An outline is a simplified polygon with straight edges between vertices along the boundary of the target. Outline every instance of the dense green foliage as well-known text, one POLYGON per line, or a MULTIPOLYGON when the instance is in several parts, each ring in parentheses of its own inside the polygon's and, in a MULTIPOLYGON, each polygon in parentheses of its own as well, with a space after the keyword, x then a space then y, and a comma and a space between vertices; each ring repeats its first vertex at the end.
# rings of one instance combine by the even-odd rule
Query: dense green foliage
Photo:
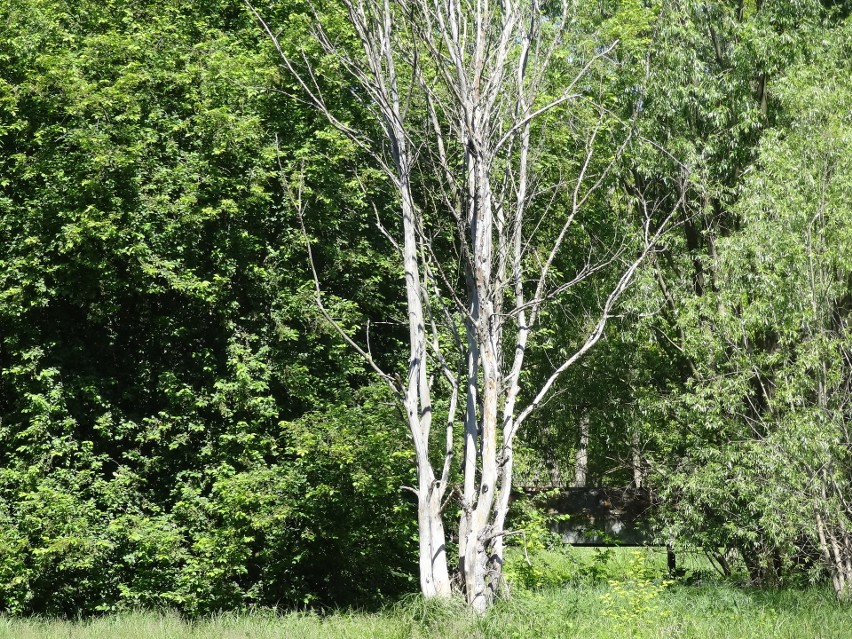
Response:
POLYGON ((325 329, 311 303, 299 230, 285 197, 279 160, 303 157, 324 189, 317 217, 345 207, 350 213, 327 224, 322 253, 333 284, 349 294, 340 312, 353 317, 393 303, 382 290, 384 265, 367 241, 356 243, 363 205, 348 198, 335 165, 352 155, 318 127, 313 117, 280 93, 281 81, 265 41, 241 6, 231 3, 72 3, 35 1, 4 5, 0 113, 0 268, 2 325, 0 411, 0 605, 7 610, 71 614, 130 605, 169 605, 196 612, 249 605, 364 602, 409 584, 411 528, 400 488, 410 473, 392 406, 369 388, 362 367, 325 329), (367 550, 385 555, 382 565, 366 560, 367 550), (369 578, 351 588, 351 570, 369 578))
POLYGON ((658 539, 708 550, 726 573, 746 568, 753 583, 818 580, 832 569, 825 557, 834 527, 842 561, 849 562, 849 492, 850 272, 849 129, 849 21, 842 8, 814 3, 718 3, 666 2, 645 53, 652 76, 630 80, 643 96, 640 126, 646 139, 671 152, 665 156, 633 156, 623 178, 626 190, 641 188, 647 206, 679 207, 679 227, 661 243, 604 343, 563 381, 562 400, 547 416, 548 422, 527 436, 534 465, 543 458, 563 481, 570 481, 582 416, 591 421, 590 481, 622 485, 641 481, 660 501, 658 539), (692 176, 686 183, 677 179, 688 166, 692 176))
MULTIPOLYGON (((0 612, 72 615, 150 606, 172 607, 191 614, 249 607, 367 605, 415 589, 415 508, 402 487, 412 483, 411 453, 397 406, 316 309, 303 232, 310 236, 327 306, 346 327, 364 334, 387 370, 404 372, 403 293, 395 250, 373 222, 392 206, 384 180, 362 153, 299 99, 271 44, 240 1, 18 0, 0 7, 0 612)), ((660 504, 659 538, 707 550, 728 573, 744 568, 753 582, 817 581, 837 571, 825 535, 852 544, 850 429, 852 266, 852 25, 847 2, 615 1, 589 4, 584 31, 622 44, 585 87, 610 131, 630 130, 636 142, 617 154, 620 137, 601 135, 593 172, 614 164, 569 258, 553 267, 557 277, 574 271, 591 246, 616 245, 639 206, 677 213, 677 225, 647 263, 600 346, 564 377, 522 437, 519 474, 530 483, 571 481, 581 418, 590 418, 589 483, 649 485, 660 504)), ((764 619, 740 636, 796 636, 819 614, 847 615, 811 592, 813 611, 787 620, 784 601, 739 593, 683 590, 656 593, 672 615, 660 628, 680 628, 678 636, 708 636, 685 611, 687 592, 708 609, 764 619)), ((508 604, 481 620, 441 618, 456 634, 516 636, 608 632, 594 621, 606 604, 573 589, 553 599, 531 595, 521 601, 543 625, 534 629, 508 604), (570 630, 543 614, 557 609, 578 619, 570 630)), ((527 387, 535 388, 590 320, 611 282, 603 275, 575 288, 554 326, 532 337, 527 387)), ((305 6, 285 1, 263 7, 282 26, 281 45, 316 58, 324 88, 354 126, 375 127, 365 108, 310 42, 305 6)), ((575 171, 581 143, 569 135, 589 115, 579 109, 547 116, 573 119, 545 140, 543 177, 575 171)), ((395 618, 368 618, 377 636, 428 636, 430 625, 416 618, 396 635, 395 618)), ((509 576, 534 587, 539 576, 519 564, 509 576)), ((314 633, 318 619, 294 617, 284 623, 314 633)), ((543 518, 525 510, 518 521, 540 532, 543 518)), ((542 219, 539 238, 558 232, 559 220, 542 219)), ((0 637, 23 631, 13 622, 1 622, 0 637)))
POLYGON ((647 428, 659 474, 656 483, 671 507, 668 534, 720 552, 721 562, 731 551, 747 564, 754 582, 772 583, 803 572, 825 549, 818 530, 824 523, 844 530, 849 521, 849 355, 850 243, 850 109, 849 24, 822 30, 819 44, 808 38, 805 24, 788 41, 787 67, 776 71, 767 126, 727 199, 703 214, 706 226, 692 266, 657 271, 677 298, 669 316, 668 342, 676 347, 685 372, 645 398, 643 407, 654 415, 647 428))

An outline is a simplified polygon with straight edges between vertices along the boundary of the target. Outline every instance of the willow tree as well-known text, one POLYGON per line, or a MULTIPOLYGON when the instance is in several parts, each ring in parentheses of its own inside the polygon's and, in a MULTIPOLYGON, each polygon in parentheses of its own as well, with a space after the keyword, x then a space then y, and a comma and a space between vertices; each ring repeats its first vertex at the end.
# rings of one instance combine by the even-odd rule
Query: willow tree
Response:
MULTIPOLYGON (((598 342, 618 300, 665 227, 670 214, 634 207, 641 221, 627 233, 617 220, 607 242, 584 231, 583 220, 590 203, 608 182, 629 139, 629 127, 595 99, 592 77, 608 65, 616 43, 590 33, 580 39, 572 29, 577 16, 574 5, 526 1, 342 0, 340 4, 313 9, 313 36, 329 62, 320 67, 305 53, 285 49, 257 10, 250 7, 277 47, 284 64, 305 98, 376 162, 392 186, 399 210, 396 225, 377 223, 399 252, 404 274, 410 352, 405 376, 383 370, 371 355, 368 340, 361 344, 326 312, 326 317, 400 397, 412 441, 416 463, 421 591, 426 596, 450 596, 453 582, 447 556, 444 514, 452 499, 458 503, 458 561, 455 581, 473 608, 484 611, 502 586, 503 543, 513 474, 513 442, 520 428, 551 391, 561 374, 598 342), (565 303, 576 283, 606 271, 608 284, 572 351, 560 354, 539 388, 521 389, 529 341, 546 323, 550 306, 565 303), (340 82, 375 117, 376 129, 350 127, 327 97, 321 69, 336 68, 340 82), (572 155, 554 169, 539 161, 542 150, 561 138, 572 155), (458 438, 462 449, 459 485, 451 487, 458 438), (440 418, 445 436, 436 437, 432 426, 440 418), (464 436, 453 435, 460 424, 464 436)), ((324 310, 320 282, 316 281, 317 304, 324 310)), ((624 208, 624 201, 613 195, 611 205, 624 208)))
MULTIPOLYGON (((783 569, 802 569, 802 557, 820 558, 839 599, 852 599, 852 321, 852 133, 852 66, 849 60, 852 26, 848 21, 833 28, 822 28, 820 40, 807 42, 808 54, 778 77, 773 87, 776 124, 766 129, 757 148, 757 159, 742 182, 740 197, 733 208, 741 228, 718 242, 716 290, 682 303, 678 326, 686 337, 684 351, 695 363, 689 385, 668 402, 676 417, 669 422, 691 425, 682 435, 666 471, 667 484, 661 498, 674 508, 672 531, 688 542, 730 550, 745 563, 754 582, 779 582, 783 569)), ((678 441, 673 432, 660 431, 671 442, 678 441)))

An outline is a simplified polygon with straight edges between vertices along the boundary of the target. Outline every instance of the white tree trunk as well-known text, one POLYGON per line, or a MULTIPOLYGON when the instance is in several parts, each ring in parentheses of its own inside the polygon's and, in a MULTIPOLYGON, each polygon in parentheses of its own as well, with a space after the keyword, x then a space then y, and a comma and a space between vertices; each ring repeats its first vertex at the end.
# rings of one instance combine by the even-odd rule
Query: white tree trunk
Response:
MULTIPOLYGON (((440 495, 438 490, 428 490, 418 493, 419 566, 421 593, 426 597, 448 597, 451 593, 451 589, 446 550, 446 540, 440 506, 440 495)), ((434 477, 427 462, 424 471, 418 471, 418 486, 435 486, 434 477)))

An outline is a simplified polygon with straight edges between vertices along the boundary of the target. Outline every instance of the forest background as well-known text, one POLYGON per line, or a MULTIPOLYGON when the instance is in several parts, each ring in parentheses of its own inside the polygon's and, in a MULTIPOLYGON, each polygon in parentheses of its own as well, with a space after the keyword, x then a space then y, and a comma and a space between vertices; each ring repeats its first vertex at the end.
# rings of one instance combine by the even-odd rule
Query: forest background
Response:
MULTIPOLYGON (((402 264, 382 228, 396 225, 394 191, 366 154, 311 108, 253 15, 239 2, 15 0, 0 7, 0 604, 6 613, 78 614, 163 606, 194 614, 253 606, 364 606, 417 589, 417 505, 402 487, 414 484, 414 466, 403 418, 388 391, 318 310, 305 241, 310 240, 326 309, 355 337, 369 337, 371 353, 385 370, 405 372, 407 352, 402 264)), ((595 348, 560 378, 549 401, 531 416, 516 446, 518 483, 571 483, 584 431, 587 435, 587 483, 649 488, 658 502, 657 540, 708 551, 723 572, 742 569, 756 585, 830 579, 838 596, 848 598, 852 579, 849 314, 852 309, 852 26, 849 3, 808 0, 717 2, 629 0, 571 4, 571 41, 580 49, 619 43, 586 75, 580 88, 589 110, 549 115, 553 134, 540 152, 546 175, 572 174, 583 149, 571 135, 591 114, 610 118, 594 139, 602 185, 588 198, 583 225, 571 229, 574 257, 622 245, 643 207, 673 210, 675 222, 637 274, 595 348)), ((569 290, 531 341, 522 394, 536 389, 590 328, 613 284, 614 271, 602 269, 569 290)), ((370 130, 375 121, 311 34, 315 10, 334 17, 333 4, 257 3, 285 49, 304 52, 320 72, 327 98, 352 126, 370 130)), ((553 272, 567 281, 579 266, 568 257, 553 272)), ((611 252, 613 264, 629 261, 629 247, 611 252)), ((525 510, 516 514, 519 529, 531 522, 525 510)))

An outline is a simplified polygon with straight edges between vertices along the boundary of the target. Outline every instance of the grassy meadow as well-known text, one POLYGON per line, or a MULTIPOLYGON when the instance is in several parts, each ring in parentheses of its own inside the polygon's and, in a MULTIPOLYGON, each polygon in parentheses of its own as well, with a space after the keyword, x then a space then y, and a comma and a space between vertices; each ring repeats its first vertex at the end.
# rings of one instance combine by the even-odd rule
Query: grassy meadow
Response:
POLYGON ((274 613, 266 610, 240 614, 230 613, 189 621, 174 613, 132 612, 79 621, 0 618, 0 639, 397 639, 457 638, 675 639, 852 639, 852 607, 836 603, 829 588, 791 588, 774 591, 752 589, 714 579, 702 569, 700 558, 685 558, 686 578, 670 583, 664 576, 665 553, 657 551, 598 551, 574 549, 570 552, 536 553, 532 567, 516 555, 510 567, 515 574, 515 592, 483 616, 472 615, 458 602, 438 604, 413 597, 376 612, 339 611, 322 614, 314 612, 274 613), (518 571, 521 566, 542 570, 518 571))

